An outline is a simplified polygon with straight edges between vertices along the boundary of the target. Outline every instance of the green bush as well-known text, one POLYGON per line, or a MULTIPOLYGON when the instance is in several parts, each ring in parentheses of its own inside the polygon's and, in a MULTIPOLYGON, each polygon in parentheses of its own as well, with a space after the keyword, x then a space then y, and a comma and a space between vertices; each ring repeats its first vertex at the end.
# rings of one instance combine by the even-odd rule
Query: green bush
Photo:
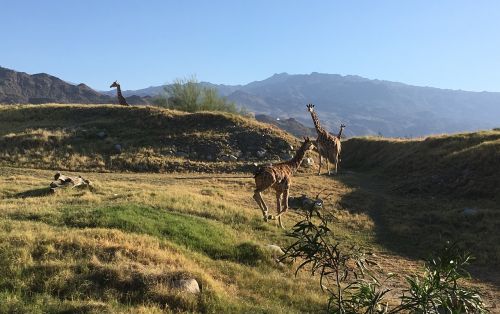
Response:
POLYGON ((210 111, 219 111, 245 115, 250 114, 243 108, 238 108, 234 102, 230 102, 225 98, 219 96, 215 88, 203 87, 194 77, 187 79, 176 79, 173 84, 167 85, 164 90, 164 94, 160 95, 153 99, 153 103, 158 106, 187 112, 210 111))
MULTIPOLYGON (((477 290, 462 285, 460 281, 470 277, 465 268, 471 260, 471 255, 460 250, 456 244, 447 244, 431 258, 426 261, 424 275, 406 276, 408 286, 399 298, 401 304, 390 308, 384 297, 389 291, 369 268, 372 263, 359 249, 353 247, 346 249, 342 248, 339 242, 332 241, 332 230, 327 226, 332 217, 326 217, 316 210, 295 225, 289 234, 294 240, 293 244, 287 248, 281 259, 301 260, 296 272, 309 265, 312 274, 319 274, 321 288, 329 294, 328 310, 332 313, 351 314, 363 313, 376 314, 412 313, 419 314, 487 313, 488 312, 477 290), (320 224, 313 223, 313 216, 318 216, 320 224)), ((389 280, 392 275, 385 279, 389 280)))

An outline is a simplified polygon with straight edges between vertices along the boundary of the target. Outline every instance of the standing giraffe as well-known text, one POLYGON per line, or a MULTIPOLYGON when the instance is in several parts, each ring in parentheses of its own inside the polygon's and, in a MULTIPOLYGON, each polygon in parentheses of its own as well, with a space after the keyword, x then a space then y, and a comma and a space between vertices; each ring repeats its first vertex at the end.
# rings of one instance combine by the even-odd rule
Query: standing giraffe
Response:
POLYGON ((120 105, 129 106, 129 105, 126 100, 123 96, 121 92, 121 88, 119 83, 116 81, 111 84, 110 88, 112 88, 116 87, 117 89, 117 95, 118 101, 120 105))
POLYGON ((265 221, 278 218, 280 228, 284 228, 281 217, 288 209, 288 198, 291 181, 293 175, 299 167, 307 151, 313 148, 313 142, 308 137, 304 137, 305 140, 293 158, 287 161, 262 167, 256 170, 254 174, 256 188, 253 197, 262 211, 263 215, 265 221), (268 208, 263 199, 261 193, 271 187, 274 188, 276 193, 277 207, 278 216, 268 215, 268 208))
POLYGON ((321 126, 317 115, 314 109, 314 104, 308 104, 307 108, 310 113, 318 135, 317 140, 317 146, 319 154, 319 164, 318 175, 321 175, 321 169, 323 156, 326 160, 326 164, 328 173, 330 176, 329 161, 335 166, 335 173, 337 173, 338 163, 339 156, 341 148, 340 137, 344 127, 342 124, 340 131, 337 137, 332 135, 328 132, 321 126))
POLYGON ((346 126, 347 125, 341 124, 340 127, 339 133, 338 133, 337 137, 340 141, 341 137, 343 130, 346 126))

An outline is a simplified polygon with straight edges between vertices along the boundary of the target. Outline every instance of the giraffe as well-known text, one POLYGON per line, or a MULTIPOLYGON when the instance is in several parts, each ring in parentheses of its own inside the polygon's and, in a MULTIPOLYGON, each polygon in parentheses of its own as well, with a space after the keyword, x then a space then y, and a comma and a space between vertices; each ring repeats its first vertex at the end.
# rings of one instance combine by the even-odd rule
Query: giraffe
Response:
POLYGON ((343 124, 341 124, 340 127, 339 133, 338 133, 337 137, 340 141, 342 135, 343 129, 347 126, 343 124))
POLYGON ((333 136, 322 127, 320 123, 317 115, 314 109, 314 104, 308 104, 307 108, 310 113, 315 127, 318 135, 316 142, 317 147, 319 155, 319 164, 318 175, 321 175, 322 158, 325 157, 327 170, 329 175, 331 174, 329 167, 329 160, 335 167, 335 173, 337 173, 338 163, 339 156, 341 147, 340 139, 343 129, 342 124, 338 136, 333 136))
POLYGON ((313 147, 313 141, 306 136, 301 146, 297 151, 295 156, 291 159, 287 161, 261 167, 254 172, 255 183, 256 187, 253 197, 261 210, 265 221, 278 218, 279 226, 284 229, 282 222, 281 217, 288 209, 288 196, 292 177, 299 167, 307 151, 311 150, 313 147), (268 215, 268 208, 263 199, 261 193, 271 187, 276 191, 277 209, 277 216, 268 215))
POLYGON ((126 100, 123 96, 121 92, 121 88, 119 83, 116 81, 111 84, 110 88, 116 87, 117 89, 117 95, 118 101, 120 105, 129 106, 129 105, 126 100))

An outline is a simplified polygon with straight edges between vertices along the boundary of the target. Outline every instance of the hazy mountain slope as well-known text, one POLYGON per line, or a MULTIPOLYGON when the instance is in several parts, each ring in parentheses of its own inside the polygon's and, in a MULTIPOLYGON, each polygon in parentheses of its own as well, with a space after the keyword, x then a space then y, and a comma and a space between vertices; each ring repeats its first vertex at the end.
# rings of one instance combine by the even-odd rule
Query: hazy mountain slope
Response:
POLYGON ((332 130, 336 130, 341 121, 349 126, 346 130, 346 135, 374 134, 380 133, 390 136, 415 136, 428 134, 492 128, 500 124, 500 93, 454 91, 425 87, 419 87, 386 81, 370 80, 355 76, 345 76, 315 73, 308 75, 289 75, 284 73, 275 75, 263 81, 250 83, 237 92, 232 94, 228 98, 253 110, 272 115, 284 117, 293 117, 311 126, 311 120, 305 109, 305 104, 314 103, 325 126, 332 130), (258 106, 259 102, 264 103, 258 106))
POLYGON ((305 126, 293 118, 283 119, 276 119, 271 116, 263 114, 256 114, 254 118, 258 121, 274 125, 290 133, 299 138, 305 136, 309 136, 316 137, 317 133, 314 128, 310 128, 305 126))
POLYGON ((45 103, 49 102, 56 103, 109 103, 114 100, 108 96, 100 94, 84 84, 72 85, 56 77, 43 73, 31 75, 0 67, 0 103, 45 103))
MULTIPOLYGON (((400 83, 362 78, 358 76, 314 73, 306 75, 292 75, 281 73, 261 81, 253 82, 243 86, 217 85, 204 82, 204 85, 216 88, 221 95, 258 114, 265 114, 275 118, 295 118, 300 122, 312 126, 311 118, 304 108, 307 103, 315 103, 323 124, 332 132, 336 132, 341 122, 347 124, 345 132, 346 136, 374 134, 382 134, 386 136, 418 136, 431 134, 488 129, 500 126, 500 93, 484 92, 472 92, 413 86, 400 83)), ((141 95, 153 95, 163 90, 163 86, 134 91, 126 91, 125 96, 134 93, 141 95)))
MULTIPOLYGON (((109 95, 105 95, 92 89, 88 86, 82 83, 77 85, 69 83, 49 74, 41 73, 31 75, 23 72, 19 72, 5 68, 0 67, 0 104, 20 104, 65 103, 94 104, 113 103, 117 103, 116 94, 115 90, 110 91, 109 95)), ((129 104, 148 104, 148 98, 136 96, 132 93, 126 96, 129 104)))

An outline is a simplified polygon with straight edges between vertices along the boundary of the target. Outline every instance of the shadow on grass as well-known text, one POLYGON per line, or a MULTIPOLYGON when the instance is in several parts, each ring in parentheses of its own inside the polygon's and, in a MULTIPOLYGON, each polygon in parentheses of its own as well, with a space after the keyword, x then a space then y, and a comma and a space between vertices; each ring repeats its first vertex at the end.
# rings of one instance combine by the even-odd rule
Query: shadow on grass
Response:
POLYGON ((15 194, 12 196, 15 198, 23 198, 42 197, 52 195, 50 188, 46 187, 48 188, 41 188, 29 190, 15 194))
MULTIPOLYGON (((365 213, 373 220, 374 224, 375 241, 385 248, 397 254, 413 259, 428 258, 432 252, 443 246, 446 241, 457 242, 463 249, 471 252, 477 259, 473 264, 483 269, 491 269, 498 263, 500 255, 500 236, 496 230, 500 219, 500 212, 492 202, 454 199, 424 194, 415 195, 409 194, 399 194, 390 190, 390 183, 371 175, 350 172, 334 177, 351 188, 351 192, 342 196, 338 203, 340 208, 351 213, 365 213), (467 214, 464 208, 479 208, 475 214, 467 214)), ((475 278, 496 283, 495 276, 488 278, 475 271, 478 267, 470 268, 475 278)))

